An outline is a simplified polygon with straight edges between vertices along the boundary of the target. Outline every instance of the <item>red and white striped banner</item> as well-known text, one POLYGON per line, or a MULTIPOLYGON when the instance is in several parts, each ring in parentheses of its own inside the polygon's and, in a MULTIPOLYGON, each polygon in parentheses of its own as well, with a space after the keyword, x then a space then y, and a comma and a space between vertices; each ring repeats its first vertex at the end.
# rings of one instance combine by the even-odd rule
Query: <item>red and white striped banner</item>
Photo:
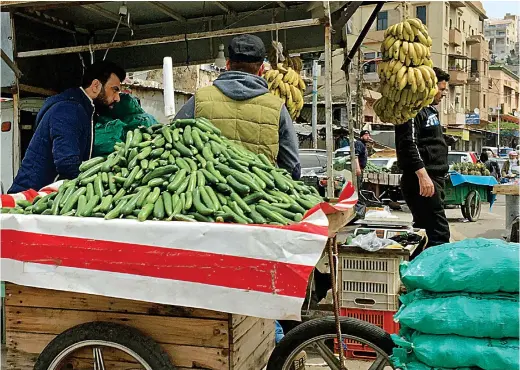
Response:
POLYGON ((350 184, 343 192, 339 203, 334 206, 324 203, 313 208, 300 223, 284 227, 278 226, 148 221, 143 222, 121 219, 111 220, 57 216, 2 214, 1 219, 1 280, 28 286, 207 309, 264 318, 298 320, 305 295, 309 276, 322 254, 328 235, 328 222, 326 214, 340 210, 352 209, 356 202, 356 193, 350 184))
POLYGON ((11 194, 2 194, 0 197, 0 207, 5 207, 12 208, 16 206, 16 202, 20 200, 26 200, 31 202, 38 196, 44 196, 51 193, 57 191, 63 182, 63 180, 54 183, 43 188, 38 191, 31 189, 19 193, 11 194))

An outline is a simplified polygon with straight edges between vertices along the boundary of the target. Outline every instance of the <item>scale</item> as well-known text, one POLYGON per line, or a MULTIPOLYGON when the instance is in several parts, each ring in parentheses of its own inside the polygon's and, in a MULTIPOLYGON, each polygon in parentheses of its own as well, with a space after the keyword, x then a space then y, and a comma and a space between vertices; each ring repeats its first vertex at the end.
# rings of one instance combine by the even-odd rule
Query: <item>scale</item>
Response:
POLYGON ((397 235, 407 234, 413 232, 412 222, 396 219, 385 219, 381 218, 379 219, 367 219, 359 220, 355 221, 355 224, 361 225, 355 230, 354 235, 361 235, 370 233, 375 231, 377 236, 380 238, 385 238, 387 239, 397 235))

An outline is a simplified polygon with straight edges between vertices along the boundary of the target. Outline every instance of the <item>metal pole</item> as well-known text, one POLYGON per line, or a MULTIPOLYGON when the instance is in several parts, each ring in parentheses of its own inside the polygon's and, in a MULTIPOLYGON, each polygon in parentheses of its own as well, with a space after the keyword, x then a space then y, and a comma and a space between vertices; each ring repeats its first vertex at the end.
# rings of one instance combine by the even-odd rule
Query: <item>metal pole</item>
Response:
POLYGON ((358 51, 357 70, 357 82, 356 80, 357 96, 356 107, 357 125, 358 129, 362 129, 363 107, 363 101, 362 78, 363 73, 362 69, 361 50, 358 51))
POLYGON ((333 125, 332 102, 332 61, 331 40, 330 19, 325 25, 325 109, 326 131, 327 166, 327 193, 328 197, 334 197, 334 187, 333 164, 334 141, 333 138, 333 125))
POLYGON ((318 94, 317 89, 318 75, 318 71, 319 65, 317 60, 313 60, 313 64, 312 73, 313 75, 312 104, 312 146, 314 149, 318 149, 317 126, 317 100, 318 94))
POLYGON ((497 125, 497 156, 500 157, 500 119, 501 107, 498 107, 497 125))

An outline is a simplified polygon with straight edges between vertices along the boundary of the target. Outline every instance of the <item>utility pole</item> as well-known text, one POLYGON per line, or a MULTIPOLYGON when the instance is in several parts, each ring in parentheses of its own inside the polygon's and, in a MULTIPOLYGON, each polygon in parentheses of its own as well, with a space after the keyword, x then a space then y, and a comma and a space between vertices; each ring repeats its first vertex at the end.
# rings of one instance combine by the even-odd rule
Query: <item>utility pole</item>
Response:
POLYGON ((358 52, 357 69, 357 78, 356 85, 357 91, 357 98, 356 105, 357 107, 356 112, 356 116, 358 130, 363 128, 363 90, 362 85, 363 71, 362 56, 361 47, 358 52))
POLYGON ((501 106, 497 107, 498 111, 497 120, 497 156, 500 157, 500 122, 501 106))
POLYGON ((317 60, 313 60, 312 74, 313 76, 312 100, 312 121, 311 119, 312 126, 312 146, 315 150, 318 148, 317 129, 317 100, 318 94, 317 90, 318 72, 319 65, 317 60))

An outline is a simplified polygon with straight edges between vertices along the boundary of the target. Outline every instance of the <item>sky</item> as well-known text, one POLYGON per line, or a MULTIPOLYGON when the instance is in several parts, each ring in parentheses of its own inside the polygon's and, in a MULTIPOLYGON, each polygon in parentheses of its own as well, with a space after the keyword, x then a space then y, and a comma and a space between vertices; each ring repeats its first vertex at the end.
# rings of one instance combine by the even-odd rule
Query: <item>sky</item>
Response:
POLYGON ((487 1, 482 1, 483 6, 486 11, 487 16, 490 18, 495 18, 502 19, 505 14, 508 13, 515 14, 520 16, 520 2, 516 1, 503 1, 489 0, 487 1))

